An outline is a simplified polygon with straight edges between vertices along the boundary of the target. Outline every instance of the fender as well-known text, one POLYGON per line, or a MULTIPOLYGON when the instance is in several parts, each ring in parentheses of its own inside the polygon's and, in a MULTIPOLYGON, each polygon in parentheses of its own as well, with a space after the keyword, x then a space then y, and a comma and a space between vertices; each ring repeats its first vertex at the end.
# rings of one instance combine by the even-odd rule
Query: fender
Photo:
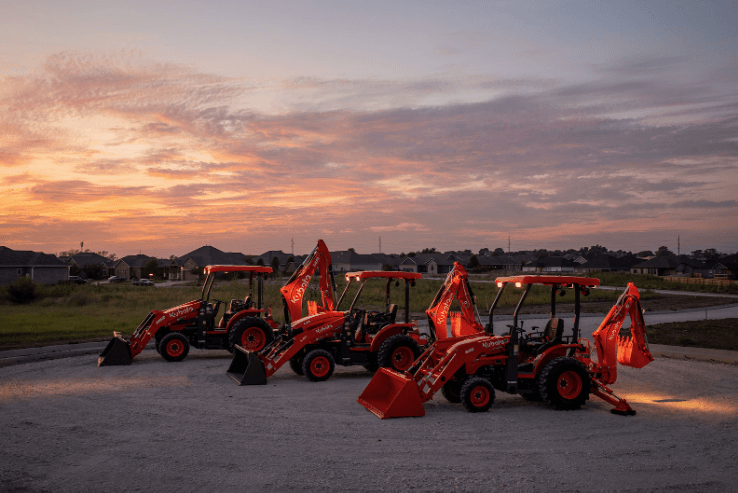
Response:
MULTIPOLYGON (((225 328, 226 332, 230 332, 231 329, 236 322, 241 319, 247 317, 252 317, 254 316, 259 317, 266 310, 262 309, 256 309, 250 308, 239 312, 232 316, 225 328)), ((221 320, 221 324, 219 324, 219 328, 222 328, 222 318, 221 320)))
POLYGON ((395 335, 403 333, 407 329, 416 329, 416 325, 413 323, 400 323, 398 324, 389 324, 379 330, 372 340, 370 348, 370 352, 377 352, 382 343, 388 338, 395 335))
MULTIPOLYGON (((578 344, 562 344, 553 346, 545 350, 533 360, 534 366, 533 375, 537 376, 542 369, 544 365, 554 358, 568 356, 570 349, 581 350, 582 346, 578 344)), ((585 364, 585 366, 589 365, 589 361, 580 360, 585 364)))

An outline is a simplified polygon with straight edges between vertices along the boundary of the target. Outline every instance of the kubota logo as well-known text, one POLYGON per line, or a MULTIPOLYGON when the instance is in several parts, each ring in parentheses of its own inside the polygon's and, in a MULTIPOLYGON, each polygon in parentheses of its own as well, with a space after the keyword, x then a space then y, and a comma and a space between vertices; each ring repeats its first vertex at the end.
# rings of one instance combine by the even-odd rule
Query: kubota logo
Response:
POLYGON ((190 306, 188 306, 168 313, 168 316, 172 318, 176 318, 182 315, 184 315, 193 311, 195 309, 190 306))
POLYGON ((474 351, 475 350, 473 347, 471 348, 466 351, 465 350, 465 354, 468 354, 474 351))
POLYGON ((443 319, 447 318, 448 313, 450 310, 450 306, 452 302, 452 295, 450 296, 447 295, 447 298, 443 300, 443 301, 440 308, 440 314, 439 316, 443 319))
POLYGON ((495 347, 504 344, 505 340, 497 340, 495 341, 491 341, 485 342, 481 345, 485 348, 495 347))
POLYGON ((164 316, 160 317, 157 321, 156 319, 155 324, 159 324, 163 321, 164 321, 166 317, 164 316))
POLYGON ((310 282, 313 274, 307 273, 301 280, 298 287, 296 289, 292 298, 292 302, 295 303, 299 302, 302 296, 310 282))
POLYGON ((326 326, 316 330, 316 333, 320 334, 325 332, 334 328, 334 326, 333 325, 329 325, 327 326, 326 326))

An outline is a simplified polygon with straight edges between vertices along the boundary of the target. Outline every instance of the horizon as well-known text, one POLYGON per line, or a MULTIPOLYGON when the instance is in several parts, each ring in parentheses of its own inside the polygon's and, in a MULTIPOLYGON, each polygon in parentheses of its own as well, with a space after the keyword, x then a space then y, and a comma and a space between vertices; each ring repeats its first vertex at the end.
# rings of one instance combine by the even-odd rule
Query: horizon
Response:
POLYGON ((574 243, 635 252, 667 246, 672 252, 706 250, 738 252, 738 3, 688 2, 617 4, 579 1, 509 3, 466 1, 450 6, 443 2, 292 2, 135 2, 114 3, 83 0, 70 4, 32 0, 7 6, 0 21, 3 44, 0 66, 0 243, 16 250, 68 251, 83 242, 93 251, 139 251, 144 243, 154 257, 216 243, 226 252, 285 250, 310 251, 319 237, 336 250, 376 251, 509 249, 516 250, 564 250, 574 243))
MULTIPOLYGON (((590 250, 596 247, 604 247, 608 253, 616 253, 621 251, 635 255, 644 251, 649 251, 655 256, 658 249, 633 251, 620 249, 614 250, 601 245, 592 245, 588 247, 557 249, 549 249, 541 248, 535 249, 513 250, 509 252, 505 250, 503 255, 509 255, 538 252, 545 250, 548 254, 558 251, 565 253, 570 251, 579 252, 586 248, 590 250)), ((119 256, 116 252, 110 252, 102 250, 94 251, 91 249, 86 249, 77 253, 112 254, 116 256, 115 260, 130 256, 143 255, 149 257, 154 257, 160 259, 168 259, 173 255, 179 259, 183 258, 196 249, 181 255, 172 254, 163 256, 153 255, 149 255, 142 250, 138 253, 131 253, 119 256)), ((291 253, 287 251, 276 249, 269 250, 259 253, 246 253, 239 251, 230 251, 224 250, 213 245, 202 245, 200 248, 208 246, 215 248, 225 253, 237 253, 252 258, 260 256, 271 251, 280 251, 284 254, 302 257, 309 255, 312 250, 309 250, 303 253, 291 253)), ((416 254, 422 254, 422 250, 403 250, 399 253, 375 252, 366 253, 357 251, 354 252, 361 255, 370 255, 407 256, 411 253, 416 254)), ((440 250, 436 249, 435 254, 456 253, 470 251, 472 255, 481 255, 480 250, 473 250, 468 249, 446 250, 440 250)), ((717 255, 730 256, 738 253, 721 251, 713 248, 717 255)), ((58 257, 70 250, 58 252, 48 252, 58 257)), ((330 249, 331 253, 345 252, 349 249, 335 250, 330 249)), ((679 254, 691 256, 696 250, 679 254)), ((489 249, 491 256, 495 249, 500 247, 493 248, 483 247, 489 249)), ((678 255, 678 252, 669 249, 672 254, 678 255)), ((430 249, 435 247, 426 247, 430 249)), ((699 250, 704 253, 704 250, 699 250)))

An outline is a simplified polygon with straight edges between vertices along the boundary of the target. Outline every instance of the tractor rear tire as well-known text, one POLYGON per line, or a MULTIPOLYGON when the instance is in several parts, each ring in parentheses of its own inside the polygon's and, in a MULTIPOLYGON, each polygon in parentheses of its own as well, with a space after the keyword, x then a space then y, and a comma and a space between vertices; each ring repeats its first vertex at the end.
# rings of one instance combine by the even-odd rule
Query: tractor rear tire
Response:
POLYGON ((586 403, 589 398, 591 383, 589 374, 585 366, 576 359, 569 357, 559 357, 552 360, 544 366, 539 377, 539 390, 542 400, 552 408, 558 410, 576 410, 586 403))
POLYGON ((266 321, 258 317, 245 317, 235 322, 228 335, 228 348, 232 353, 234 350, 234 345, 238 345, 249 351, 258 351, 264 348, 267 344, 273 340, 274 336, 273 330, 266 321))
POLYGON ((190 347, 188 339, 182 334, 178 332, 171 332, 163 337, 159 345, 160 355, 166 360, 172 362, 182 361, 188 354, 190 347))
POLYGON ((421 353, 417 342, 409 336, 402 334, 396 334, 386 339, 381 345, 377 353, 377 359, 379 367, 387 367, 399 372, 403 372, 409 369, 421 353))
POLYGON ((461 403, 461 388, 466 380, 462 379, 455 378, 450 380, 444 384, 441 390, 443 396, 451 403, 461 403))
POLYGON ((293 372, 300 376, 304 376, 304 372, 302 367, 303 359, 298 357, 294 357, 289 360, 289 365, 293 372))
POLYGON ((479 377, 471 377, 461 386, 460 395, 461 402, 466 410, 473 413, 484 412, 488 411, 495 399, 495 391, 490 381, 485 378, 479 377))
POLYGON ((333 373, 335 369, 335 362, 333 356, 327 351, 320 349, 314 349, 307 354, 303 360, 302 365, 302 370, 305 376, 310 380, 315 382, 327 380, 333 373))

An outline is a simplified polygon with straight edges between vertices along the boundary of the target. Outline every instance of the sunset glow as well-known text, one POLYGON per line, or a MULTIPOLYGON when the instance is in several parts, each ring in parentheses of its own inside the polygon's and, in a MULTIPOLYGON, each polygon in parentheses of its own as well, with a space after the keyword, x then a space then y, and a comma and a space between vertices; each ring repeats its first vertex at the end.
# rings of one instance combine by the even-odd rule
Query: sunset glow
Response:
POLYGON ((510 236, 513 249, 570 248, 600 244, 612 249, 655 250, 663 244, 675 251, 679 235, 683 252, 712 247, 729 254, 738 250, 738 13, 734 3, 615 6, 542 2, 516 6, 492 2, 465 2, 452 13, 441 3, 418 4, 319 2, 323 16, 299 3, 239 5, 155 2, 122 4, 86 1, 76 3, 34 2, 4 8, 0 28, 0 246, 52 253, 84 245, 119 254, 181 255, 204 244, 255 255, 271 249, 288 250, 294 237, 296 253, 306 253, 320 236, 335 250, 353 247, 360 253, 377 252, 379 235, 386 253, 433 247, 443 250, 506 247, 510 236))

